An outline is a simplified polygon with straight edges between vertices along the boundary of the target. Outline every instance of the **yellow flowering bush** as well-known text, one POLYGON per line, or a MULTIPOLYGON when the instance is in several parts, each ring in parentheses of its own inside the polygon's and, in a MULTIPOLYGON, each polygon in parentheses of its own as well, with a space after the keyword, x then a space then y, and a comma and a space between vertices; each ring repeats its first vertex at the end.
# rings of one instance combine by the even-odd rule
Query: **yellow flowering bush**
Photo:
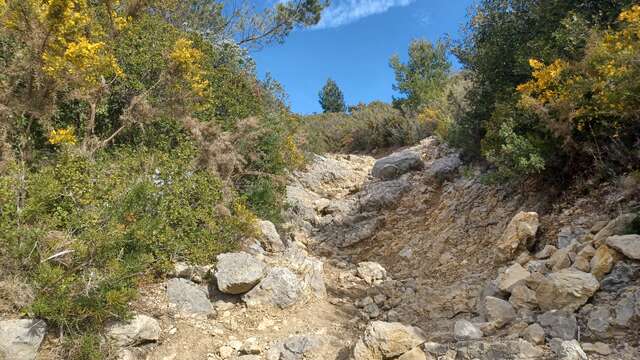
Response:
POLYGON ((77 143, 77 138, 76 138, 74 129, 70 128, 60 129, 50 131, 48 138, 48 142, 53 145, 69 144, 73 145, 77 143))
POLYGON ((557 90, 557 86, 560 85, 562 72, 566 69, 567 65, 565 61, 559 59, 555 61, 550 65, 546 65, 542 62, 536 59, 530 59, 529 64, 533 70, 532 75, 533 79, 530 81, 517 87, 517 91, 527 96, 536 98, 539 102, 544 104, 555 100, 559 95, 557 90))
POLYGON ((121 76, 122 72, 115 59, 108 51, 105 43, 100 41, 96 42, 92 42, 84 36, 80 36, 76 41, 68 43, 62 53, 58 55, 44 54, 43 59, 45 63, 45 70, 51 77, 70 78, 75 78, 81 87, 87 89, 91 89, 99 86, 103 77, 112 74, 121 76))
MULTIPOLYGON (((172 51, 168 56, 176 72, 186 83, 194 94, 200 97, 204 97, 209 87, 209 82, 205 78, 205 71, 202 66, 203 54, 200 50, 193 47, 193 42, 185 38, 179 38, 176 42, 172 51)), ((180 88, 183 85, 177 84, 175 85, 180 88)))
POLYGON ((529 60, 532 70, 532 80, 517 87, 520 97, 519 105, 521 109, 534 111, 553 134, 560 139, 569 153, 589 153, 601 161, 610 154, 617 154, 620 163, 629 162, 621 157, 631 157, 633 143, 637 137, 640 102, 640 62, 640 5, 636 5, 618 15, 618 29, 594 34, 587 48, 585 56, 581 61, 569 62, 559 59, 548 65, 534 59, 529 60))

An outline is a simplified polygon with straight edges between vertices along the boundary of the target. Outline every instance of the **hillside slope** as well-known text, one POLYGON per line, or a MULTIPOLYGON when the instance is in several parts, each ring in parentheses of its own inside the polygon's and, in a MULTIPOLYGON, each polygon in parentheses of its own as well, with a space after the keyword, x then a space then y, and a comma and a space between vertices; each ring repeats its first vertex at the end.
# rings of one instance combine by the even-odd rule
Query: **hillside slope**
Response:
MULTIPOLYGON (((640 240, 637 235, 616 236, 628 231, 639 204, 634 187, 604 184, 587 194, 570 191, 558 196, 545 188, 513 188, 485 183, 481 169, 464 167, 455 152, 430 137, 418 145, 377 161, 371 157, 350 155, 318 155, 305 171, 292 174, 287 191, 287 223, 277 232, 269 222, 261 222, 262 238, 246 240, 242 254, 219 257, 216 266, 196 267, 177 263, 175 277, 164 283, 145 286, 139 299, 132 306, 137 314, 132 324, 111 324, 107 339, 118 344, 111 355, 123 359, 242 359, 247 360, 326 359, 640 359, 639 327, 640 313, 640 240)), ((38 359, 56 359, 60 341, 51 331, 38 351, 38 359)), ((5 354, 20 342, 4 331, 0 338, 5 354)), ((38 336, 33 337, 31 346, 37 348, 38 336)))

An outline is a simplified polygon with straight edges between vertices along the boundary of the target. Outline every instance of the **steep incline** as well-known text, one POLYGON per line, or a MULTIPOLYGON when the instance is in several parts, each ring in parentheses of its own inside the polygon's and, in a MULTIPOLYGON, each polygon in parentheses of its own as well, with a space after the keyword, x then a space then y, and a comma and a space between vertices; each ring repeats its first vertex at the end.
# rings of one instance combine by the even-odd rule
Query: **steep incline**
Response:
MULTIPOLYGON (((292 173, 287 191, 287 222, 277 231, 270 222, 261 222, 262 237, 246 240, 240 253, 222 255, 215 266, 198 267, 177 263, 175 277, 162 284, 147 285, 134 307, 138 315, 132 324, 112 324, 107 336, 120 344, 113 355, 123 359, 241 359, 245 360, 334 359, 378 360, 487 359, 640 359, 640 235, 615 236, 626 232, 639 207, 637 187, 605 184, 585 195, 573 190, 558 198, 548 189, 488 185, 480 168, 464 167, 455 152, 430 137, 418 145, 377 161, 371 157, 350 155, 317 156, 305 172, 292 173)), ((57 359, 55 345, 49 337, 39 354, 40 359, 57 359)))

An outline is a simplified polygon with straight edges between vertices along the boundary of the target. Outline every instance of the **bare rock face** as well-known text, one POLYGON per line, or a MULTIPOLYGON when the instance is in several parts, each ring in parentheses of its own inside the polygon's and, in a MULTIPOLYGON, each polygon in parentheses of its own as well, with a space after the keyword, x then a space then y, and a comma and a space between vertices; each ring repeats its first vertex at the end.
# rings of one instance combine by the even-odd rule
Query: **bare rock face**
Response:
POLYGON ((575 269, 563 269, 561 271, 547 275, 536 290, 536 296, 539 306, 543 311, 552 310, 560 310, 575 311, 587 302, 590 297, 599 289, 599 282, 592 274, 583 272, 575 269))
POLYGON ((146 315, 138 314, 133 317, 129 322, 120 322, 109 325, 107 329, 107 336, 114 341, 115 344, 122 347, 140 344, 141 343, 156 341, 159 339, 161 330, 158 321, 155 319, 146 315))
POLYGON ((36 358, 37 352, 43 340, 46 333, 46 325, 44 321, 38 320, 20 319, 22 320, 10 320, 0 321, 0 359, 9 359, 32 360, 36 358))
POLYGON ((411 326, 406 326, 400 323, 391 323, 379 321, 374 321, 368 325, 362 338, 356 344, 353 355, 355 360, 379 360, 395 358, 400 356, 423 344, 426 340, 421 330, 411 326))
POLYGON ((406 179, 402 178, 397 180, 370 183, 365 185, 362 194, 358 199, 360 208, 360 210, 364 212, 373 211, 378 211, 396 204, 402 197, 404 193, 410 189, 411 185, 406 179))
POLYGON ((505 259, 511 259, 516 253, 518 249, 527 246, 527 243, 535 237, 539 226, 539 221, 538 214, 534 212, 520 212, 514 216, 507 226, 497 244, 497 248, 501 256, 505 259))
POLYGON ((286 308, 296 303, 303 293, 302 282, 293 272, 286 268, 277 267, 270 270, 266 277, 255 287, 243 296, 242 298, 249 307, 253 307, 263 305, 271 305, 276 306, 282 309, 286 308))
POLYGON ((227 253, 218 255, 215 275, 217 282, 218 288, 221 292, 235 295, 245 293, 249 291, 264 277, 266 266, 263 262, 251 255, 243 252, 237 253, 227 253))
POLYGON ((627 257, 636 260, 640 260, 640 235, 630 235, 612 236, 606 239, 606 244, 615 249, 623 253, 627 257))
POLYGON ((402 151, 404 152, 395 153, 376 161, 372 170, 372 176, 384 180, 390 180, 398 177, 401 175, 414 170, 419 170, 424 168, 424 164, 419 154, 412 151, 402 151))

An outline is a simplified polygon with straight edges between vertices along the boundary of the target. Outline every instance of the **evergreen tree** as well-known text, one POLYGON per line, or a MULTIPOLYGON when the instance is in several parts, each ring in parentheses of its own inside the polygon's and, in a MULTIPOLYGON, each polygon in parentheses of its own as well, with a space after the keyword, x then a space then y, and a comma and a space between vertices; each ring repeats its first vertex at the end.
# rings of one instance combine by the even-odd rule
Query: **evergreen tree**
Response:
POLYGON ((447 58, 447 43, 443 41, 439 41, 434 44, 426 40, 419 39, 413 41, 410 45, 408 53, 409 57, 407 64, 403 63, 397 55, 392 57, 390 61, 390 65, 395 73, 396 83, 392 88, 405 96, 402 98, 394 98, 394 106, 401 109, 405 104, 407 109, 416 111, 419 107, 428 105, 433 101, 441 96, 443 92, 448 78, 450 74, 451 64, 447 58))
POLYGON ((329 78, 326 83, 322 89, 319 94, 319 102, 322 107, 324 113, 339 113, 344 112, 346 108, 343 94, 336 82, 329 78))

